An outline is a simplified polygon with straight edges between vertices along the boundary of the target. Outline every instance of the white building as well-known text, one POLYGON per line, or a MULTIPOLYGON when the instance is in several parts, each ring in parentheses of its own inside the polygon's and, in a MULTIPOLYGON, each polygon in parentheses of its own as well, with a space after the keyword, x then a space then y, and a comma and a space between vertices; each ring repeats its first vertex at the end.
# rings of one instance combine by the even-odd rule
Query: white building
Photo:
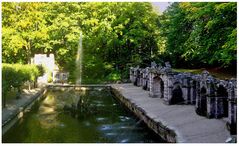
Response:
POLYGON ((55 59, 54 54, 48 54, 50 55, 44 54, 35 54, 34 58, 32 58, 31 63, 37 65, 41 65, 45 67, 46 71, 44 75, 40 77, 38 77, 37 82, 40 83, 45 83, 52 82, 56 83, 59 82, 63 83, 67 82, 67 81, 69 74, 70 73, 64 72, 60 72, 58 67, 55 63, 55 59))

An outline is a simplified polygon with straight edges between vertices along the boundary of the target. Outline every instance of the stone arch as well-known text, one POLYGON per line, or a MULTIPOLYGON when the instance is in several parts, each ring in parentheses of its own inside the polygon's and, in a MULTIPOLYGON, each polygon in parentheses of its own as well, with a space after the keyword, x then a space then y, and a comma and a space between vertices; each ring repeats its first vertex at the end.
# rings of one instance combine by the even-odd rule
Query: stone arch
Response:
POLYGON ((145 90, 148 90, 148 85, 149 83, 148 76, 145 76, 144 79, 142 88, 145 90))
POLYGON ((173 90, 172 91, 172 96, 170 100, 170 104, 176 104, 183 103, 184 102, 183 93, 182 89, 178 83, 177 82, 174 86, 173 90))
POLYGON ((136 76, 134 84, 135 86, 139 86, 140 84, 140 70, 136 70, 136 76))
POLYGON ((207 114, 207 98, 206 94, 207 96, 207 91, 205 87, 202 87, 200 90, 199 104, 198 107, 197 111, 196 111, 198 115, 206 116, 207 114))
POLYGON ((191 86, 192 90, 191 101, 192 104, 194 104, 196 103, 196 99, 197 93, 196 92, 197 88, 196 90, 197 84, 197 83, 194 79, 192 82, 192 88, 191 86))
POLYGON ((144 71, 140 71, 140 76, 139 74, 140 81, 139 86, 143 86, 144 79, 143 72, 144 71))
POLYGON ((228 94, 227 90, 223 85, 219 85, 218 89, 217 90, 217 96, 218 98, 222 98, 222 101, 223 115, 221 116, 228 117, 228 94))
POLYGON ((153 93, 153 97, 163 97, 164 91, 164 87, 161 86, 164 85, 163 81, 159 76, 155 76, 153 79, 153 87, 152 85, 153 91, 152 89, 153 93))
POLYGON ((145 78, 145 84, 143 84, 143 89, 146 90, 147 90, 148 82, 145 78))
POLYGON ((164 84, 163 80, 161 80, 160 85, 161 96, 159 97, 164 98, 164 84))

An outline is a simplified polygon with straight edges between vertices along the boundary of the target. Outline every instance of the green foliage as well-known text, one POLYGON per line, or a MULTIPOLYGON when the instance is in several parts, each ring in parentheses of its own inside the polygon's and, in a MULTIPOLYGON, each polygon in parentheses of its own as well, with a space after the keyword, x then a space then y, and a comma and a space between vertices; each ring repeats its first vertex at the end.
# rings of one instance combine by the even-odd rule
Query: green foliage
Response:
POLYGON ((38 70, 37 66, 33 65, 29 65, 15 64, 7 64, 3 63, 2 66, 2 81, 4 82, 3 87, 9 89, 13 87, 14 88, 19 88, 24 82, 29 81, 36 81, 37 77, 41 75, 39 70, 38 70))
POLYGON ((3 63, 2 66, 2 81, 3 97, 6 98, 5 96, 7 92, 14 88, 18 89, 18 92, 20 92, 20 89, 23 84, 27 81, 30 81, 35 82, 38 76, 40 76, 40 72, 37 67, 38 66, 32 65, 12 64, 7 64, 3 63))
POLYGON ((6 2, 2 4, 2 21, 3 29, 2 33, 3 47, 2 53, 4 57, 3 58, 3 62, 12 63, 25 63, 30 62, 30 58, 35 52, 39 52, 39 50, 44 49, 48 38, 47 32, 48 32, 45 19, 44 21, 45 12, 42 11, 46 3, 12 3, 6 2))
POLYGON ((51 73, 49 73, 47 77, 47 81, 48 83, 52 83, 53 79, 51 75, 51 73))
POLYGON ((185 63, 186 64, 191 67, 209 66, 207 65, 226 67, 230 65, 234 62, 236 62, 236 13, 237 15, 236 3, 232 2, 223 3, 201 2, 195 3, 197 2, 187 2, 183 3, 176 3, 172 4, 170 8, 165 12, 161 18, 162 35, 166 41, 166 47, 164 55, 169 56, 170 60, 172 60, 175 66, 181 67, 185 67, 185 63))
POLYGON ((70 81, 74 83, 75 77, 74 72, 76 66, 75 61, 81 30, 83 33, 83 50, 84 54, 83 61, 83 81, 87 82, 91 81, 96 82, 107 79, 111 71, 118 72, 125 70, 126 64, 131 63, 140 58, 140 62, 134 63, 140 65, 149 64, 153 55, 158 53, 157 48, 159 38, 158 15, 154 12, 150 3, 119 3, 115 2, 107 3, 97 2, 85 3, 67 2, 37 3, 33 2, 7 3, 4 2, 2 11, 3 17, 3 62, 10 63, 27 63, 34 54, 39 53, 54 53, 57 63, 62 69, 70 72, 70 81), (111 67, 107 68, 106 63, 111 67))
POLYGON ((111 81, 119 81, 121 78, 121 74, 118 72, 111 72, 107 77, 108 80, 111 81))
POLYGON ((39 72, 39 76, 43 76, 47 69, 42 65, 38 65, 36 66, 39 72))
POLYGON ((111 80, 128 78, 128 66, 137 66, 144 67, 149 66, 151 61, 155 61, 159 64, 162 60, 172 62, 174 67, 206 67, 209 65, 227 67, 236 62, 236 38, 237 34, 236 29, 236 3, 230 2, 226 3, 214 2, 197 2, 173 3, 166 12, 159 16, 153 9, 151 3, 144 2, 139 3, 135 2, 112 2, 108 3, 104 2, 54 2, 48 3, 40 2, 22 2, 18 3, 10 2, 2 2, 2 59, 4 63, 25 63, 30 62, 30 57, 38 53, 53 53, 57 63, 61 69, 70 72, 69 79, 71 83, 75 83, 76 55, 79 44, 80 32, 83 34, 83 83, 99 83, 105 80, 111 80))

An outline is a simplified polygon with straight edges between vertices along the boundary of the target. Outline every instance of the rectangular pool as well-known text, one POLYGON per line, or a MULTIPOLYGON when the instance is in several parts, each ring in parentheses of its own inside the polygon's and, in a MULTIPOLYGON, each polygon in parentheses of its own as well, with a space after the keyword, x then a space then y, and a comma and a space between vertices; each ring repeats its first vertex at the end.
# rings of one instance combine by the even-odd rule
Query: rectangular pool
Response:
POLYGON ((93 90, 93 89, 82 88, 81 90, 75 90, 72 88, 64 88, 64 90, 54 90, 54 88, 48 91, 44 100, 34 105, 30 111, 26 114, 8 131, 2 137, 2 142, 5 143, 160 143, 164 142, 159 136, 149 129, 147 127, 142 121, 137 118, 114 98, 109 89, 102 87, 100 87, 93 90))

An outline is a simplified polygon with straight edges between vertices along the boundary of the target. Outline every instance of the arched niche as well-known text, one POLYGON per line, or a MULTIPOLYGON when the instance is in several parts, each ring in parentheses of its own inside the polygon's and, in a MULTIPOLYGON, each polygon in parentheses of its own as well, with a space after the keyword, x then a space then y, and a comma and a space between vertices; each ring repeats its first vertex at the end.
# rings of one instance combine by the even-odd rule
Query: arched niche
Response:
POLYGON ((207 96, 207 91, 205 87, 203 87, 200 89, 200 93, 199 102, 198 108, 196 112, 198 115, 206 116, 207 114, 207 99, 206 94, 207 96))
POLYGON ((191 86, 191 104, 196 104, 196 98, 197 94, 196 90, 198 89, 196 89, 197 85, 197 82, 194 80, 193 79, 191 86))
POLYGON ((180 104, 184 103, 183 93, 181 88, 179 84, 176 84, 173 89, 172 92, 172 97, 170 101, 170 104, 180 104))
POLYGON ((162 99, 164 92, 164 85, 163 81, 159 76, 155 76, 153 79, 153 87, 152 85, 153 95, 155 97, 161 97, 162 99))
POLYGON ((217 90, 217 96, 218 98, 222 98, 222 102, 224 103, 222 103, 223 107, 222 106, 223 110, 223 117, 228 117, 228 93, 226 88, 221 85, 220 85, 218 89, 217 90))

